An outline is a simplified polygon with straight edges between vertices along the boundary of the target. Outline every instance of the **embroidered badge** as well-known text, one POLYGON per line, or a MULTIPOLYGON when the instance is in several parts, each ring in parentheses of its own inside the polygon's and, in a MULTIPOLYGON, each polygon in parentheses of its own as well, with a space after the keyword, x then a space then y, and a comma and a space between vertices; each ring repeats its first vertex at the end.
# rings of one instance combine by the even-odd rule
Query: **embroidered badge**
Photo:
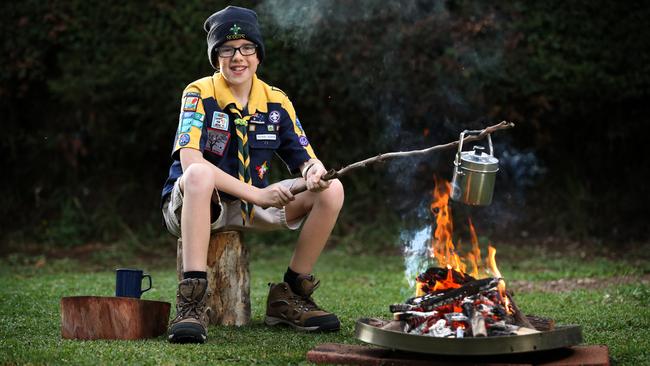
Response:
POLYGON ((254 125, 249 125, 249 131, 254 131, 252 132, 256 131, 256 126, 254 125))
POLYGON ((191 111, 193 112, 196 111, 196 110, 198 103, 199 98, 197 97, 186 97, 184 103, 183 111, 191 111))
POLYGON ((298 118, 299 117, 296 117, 296 121, 295 123, 298 128, 303 135, 305 134, 302 126, 298 118))
POLYGON ((186 146, 190 141, 190 135, 186 133, 184 133, 180 135, 178 140, 179 146, 186 146))
POLYGON ((229 132, 208 128, 208 137, 205 146, 205 150, 218 155, 222 157, 228 145, 231 134, 229 132))
POLYGON ((267 130, 270 132, 274 132, 275 130, 275 126, 273 125, 267 125, 267 130))
POLYGON ((184 97, 200 97, 200 93, 194 92, 189 92, 185 94, 184 97))
POLYGON ((225 131, 227 131, 229 127, 229 117, 226 113, 215 111, 213 114, 212 119, 211 128, 219 129, 225 131))
POLYGON ((263 161, 265 162, 261 165, 255 167, 257 168, 255 168, 258 174, 259 179, 262 180, 264 179, 264 175, 268 172, 269 168, 268 163, 267 161, 263 161))
POLYGON ((192 124, 192 119, 186 118, 182 120, 179 127, 179 132, 182 133, 186 133, 190 131, 192 124))
POLYGON ((203 114, 196 112, 194 112, 192 117, 196 120, 203 122, 204 118, 204 114, 203 114))
POLYGON ((306 146, 310 143, 309 142, 306 136, 303 135, 299 137, 299 141, 302 146, 306 146))
POLYGON ((202 129, 203 127, 203 122, 195 119, 191 121, 191 125, 198 128, 198 129, 202 129))
POLYGON ((277 111, 271 111, 269 115, 269 119, 272 123, 276 124, 279 123, 280 119, 280 113, 277 111))
POLYGON ((275 134, 257 134, 256 136, 256 140, 269 141, 273 141, 277 140, 277 135, 275 134))
POLYGON ((234 24, 230 29, 230 31, 233 33, 229 35, 226 35, 226 39, 231 40, 244 38, 247 36, 244 34, 240 34, 239 32, 241 29, 241 27, 236 24, 234 24))
POLYGON ((256 113, 255 113, 251 118, 249 122, 251 123, 258 124, 264 124, 265 122, 265 118, 264 114, 256 113))
POLYGON ((191 118, 193 117, 195 112, 183 112, 182 117, 185 118, 191 118))

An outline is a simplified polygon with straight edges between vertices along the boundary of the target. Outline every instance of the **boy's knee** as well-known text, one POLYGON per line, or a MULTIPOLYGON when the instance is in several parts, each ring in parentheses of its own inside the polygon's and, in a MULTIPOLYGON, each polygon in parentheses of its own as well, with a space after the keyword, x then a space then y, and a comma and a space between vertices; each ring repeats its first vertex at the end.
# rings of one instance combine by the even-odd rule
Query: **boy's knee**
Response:
POLYGON ((329 188, 322 192, 326 195, 326 201, 329 206, 337 210, 340 210, 343 204, 344 200, 344 189, 342 183, 337 179, 333 179, 330 184, 329 188))
POLYGON ((211 194, 214 189, 214 184, 213 171, 207 164, 196 163, 189 166, 183 173, 182 187, 185 195, 190 194, 211 194))

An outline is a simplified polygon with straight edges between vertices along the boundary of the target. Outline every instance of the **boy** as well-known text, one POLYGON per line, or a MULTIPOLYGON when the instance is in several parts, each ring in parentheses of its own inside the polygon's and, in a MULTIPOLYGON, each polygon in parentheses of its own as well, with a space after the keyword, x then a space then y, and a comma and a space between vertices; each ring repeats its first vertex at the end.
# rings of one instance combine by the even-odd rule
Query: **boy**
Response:
POLYGON ((286 228, 296 231, 304 221, 294 252, 282 282, 270 285, 265 321, 267 325, 286 324, 303 331, 335 331, 341 327, 337 316, 319 308, 310 296, 320 283, 310 274, 333 228, 344 200, 343 187, 338 180, 324 181, 320 179, 327 170, 316 157, 288 98, 281 90, 270 86, 257 78, 255 71, 266 55, 255 12, 244 8, 229 6, 207 18, 204 27, 207 33, 208 59, 217 72, 190 84, 183 92, 180 116, 172 154, 174 160, 163 190, 163 214, 168 231, 183 240, 183 279, 177 287, 177 316, 169 325, 169 341, 176 343, 194 342, 202 343, 206 340, 208 320, 206 302, 207 295, 206 262, 210 233, 219 230, 268 230, 286 228), (282 159, 292 173, 301 175, 309 190, 295 196, 289 191, 296 178, 269 185, 268 174, 274 152, 282 159))

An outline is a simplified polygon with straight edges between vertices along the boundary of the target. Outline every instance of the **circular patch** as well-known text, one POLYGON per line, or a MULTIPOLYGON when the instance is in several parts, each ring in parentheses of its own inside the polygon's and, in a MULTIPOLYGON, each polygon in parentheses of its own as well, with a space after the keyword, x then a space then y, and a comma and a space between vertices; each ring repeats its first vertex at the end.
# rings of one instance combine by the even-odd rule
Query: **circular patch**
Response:
POLYGON ((306 146, 310 143, 309 142, 306 136, 305 137, 304 135, 299 137, 299 141, 302 146, 306 146))
POLYGON ((271 111, 269 115, 269 119, 272 123, 276 124, 279 123, 280 119, 280 113, 277 111, 271 111))
POLYGON ((184 133, 179 136, 179 144, 180 146, 184 146, 186 145, 190 142, 190 138, 189 134, 184 133))

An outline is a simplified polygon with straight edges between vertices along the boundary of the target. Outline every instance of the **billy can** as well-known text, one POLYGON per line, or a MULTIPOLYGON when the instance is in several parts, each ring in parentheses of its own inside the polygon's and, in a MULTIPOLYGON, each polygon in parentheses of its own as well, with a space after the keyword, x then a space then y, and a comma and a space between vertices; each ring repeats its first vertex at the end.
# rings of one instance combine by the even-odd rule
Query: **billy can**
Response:
POLYGON ((489 150, 489 154, 484 152, 484 146, 474 146, 473 151, 462 151, 464 135, 481 131, 471 131, 465 130, 460 135, 457 153, 454 162, 454 172, 452 182, 452 188, 451 197, 454 201, 461 202, 468 205, 475 205, 484 206, 490 204, 493 196, 495 177, 498 170, 498 159, 493 156, 493 147, 490 134, 487 135, 489 150))

